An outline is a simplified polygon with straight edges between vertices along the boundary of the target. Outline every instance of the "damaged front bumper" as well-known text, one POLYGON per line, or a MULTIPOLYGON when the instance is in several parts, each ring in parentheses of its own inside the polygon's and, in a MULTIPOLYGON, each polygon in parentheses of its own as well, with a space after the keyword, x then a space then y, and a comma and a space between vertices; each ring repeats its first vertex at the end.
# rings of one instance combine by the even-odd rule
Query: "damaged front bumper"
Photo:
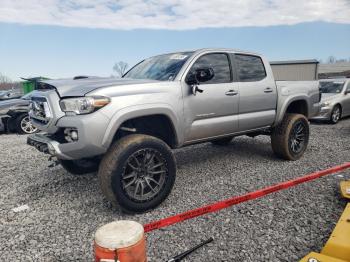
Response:
POLYGON ((71 157, 66 155, 62 152, 60 151, 59 147, 60 143, 50 138, 46 135, 42 134, 36 134, 28 136, 27 140, 27 144, 31 146, 33 146, 41 152, 45 153, 58 158, 61 159, 71 160, 72 158, 71 157))

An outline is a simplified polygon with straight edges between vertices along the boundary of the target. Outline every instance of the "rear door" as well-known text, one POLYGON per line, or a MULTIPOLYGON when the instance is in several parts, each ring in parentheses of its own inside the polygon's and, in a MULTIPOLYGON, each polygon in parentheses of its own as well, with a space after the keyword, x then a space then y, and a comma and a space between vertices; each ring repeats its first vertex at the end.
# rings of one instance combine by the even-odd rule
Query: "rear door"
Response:
POLYGON ((273 78, 271 70, 267 71, 262 58, 258 56, 245 54, 235 54, 234 59, 238 77, 240 97, 239 100, 239 131, 244 131, 263 127, 271 125, 275 121, 277 102, 277 91, 274 79, 273 78))

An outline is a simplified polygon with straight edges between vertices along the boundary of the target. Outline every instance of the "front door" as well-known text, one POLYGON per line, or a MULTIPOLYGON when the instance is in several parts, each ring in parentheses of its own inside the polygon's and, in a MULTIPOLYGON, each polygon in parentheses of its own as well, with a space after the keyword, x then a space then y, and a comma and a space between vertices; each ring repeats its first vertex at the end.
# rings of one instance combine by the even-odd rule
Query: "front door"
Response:
POLYGON ((185 142, 188 143, 212 137, 222 136, 238 131, 238 111, 239 95, 238 84, 232 81, 232 76, 230 62, 228 54, 224 53, 208 53, 199 57, 192 65, 187 75, 193 73, 196 69, 203 68, 212 68, 214 72, 214 77, 209 81, 199 84, 198 87, 202 92, 198 92, 194 95, 192 92, 192 87, 188 85, 184 80, 182 83, 184 102, 184 115, 186 123, 185 138, 185 142))

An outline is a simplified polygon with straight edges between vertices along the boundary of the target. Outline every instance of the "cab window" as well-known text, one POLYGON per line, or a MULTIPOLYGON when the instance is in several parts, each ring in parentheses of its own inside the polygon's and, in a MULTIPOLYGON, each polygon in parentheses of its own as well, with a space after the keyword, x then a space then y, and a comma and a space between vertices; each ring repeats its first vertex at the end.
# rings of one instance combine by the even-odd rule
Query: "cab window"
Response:
POLYGON ((227 83, 231 82, 231 78, 230 65, 228 57, 228 55, 224 53, 213 53, 211 54, 206 54, 197 59, 197 60, 193 65, 188 75, 193 74, 194 74, 195 70, 202 68, 212 68, 214 72, 214 77, 210 80, 204 83, 206 84, 210 84, 227 83))
POLYGON ((239 54, 235 54, 235 59, 238 69, 238 75, 240 82, 252 82, 259 81, 265 78, 266 77, 266 73, 265 68, 263 62, 261 58, 257 56, 239 54))

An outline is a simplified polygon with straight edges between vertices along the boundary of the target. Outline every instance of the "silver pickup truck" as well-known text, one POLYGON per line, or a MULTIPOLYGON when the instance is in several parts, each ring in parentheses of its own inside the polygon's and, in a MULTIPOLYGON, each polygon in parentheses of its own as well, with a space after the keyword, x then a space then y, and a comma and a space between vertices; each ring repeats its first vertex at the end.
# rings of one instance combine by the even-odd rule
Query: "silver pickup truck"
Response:
POLYGON ((298 160, 307 148, 309 137, 309 125, 308 118, 315 116, 319 110, 320 93, 317 81, 299 82, 275 82, 269 63, 264 57, 257 54, 227 49, 202 49, 196 51, 165 54, 143 60, 128 71, 121 79, 89 77, 66 80, 52 80, 40 82, 38 90, 33 93, 30 115, 32 123, 45 133, 28 136, 28 144, 57 158, 59 162, 65 169, 74 174, 80 174, 98 171, 98 176, 103 193, 110 201, 128 212, 143 212, 159 205, 169 194, 174 184, 176 172, 176 163, 171 149, 208 141, 215 145, 228 145, 235 136, 244 135, 254 136, 262 134, 271 136, 272 148, 276 155, 287 160, 298 160))

